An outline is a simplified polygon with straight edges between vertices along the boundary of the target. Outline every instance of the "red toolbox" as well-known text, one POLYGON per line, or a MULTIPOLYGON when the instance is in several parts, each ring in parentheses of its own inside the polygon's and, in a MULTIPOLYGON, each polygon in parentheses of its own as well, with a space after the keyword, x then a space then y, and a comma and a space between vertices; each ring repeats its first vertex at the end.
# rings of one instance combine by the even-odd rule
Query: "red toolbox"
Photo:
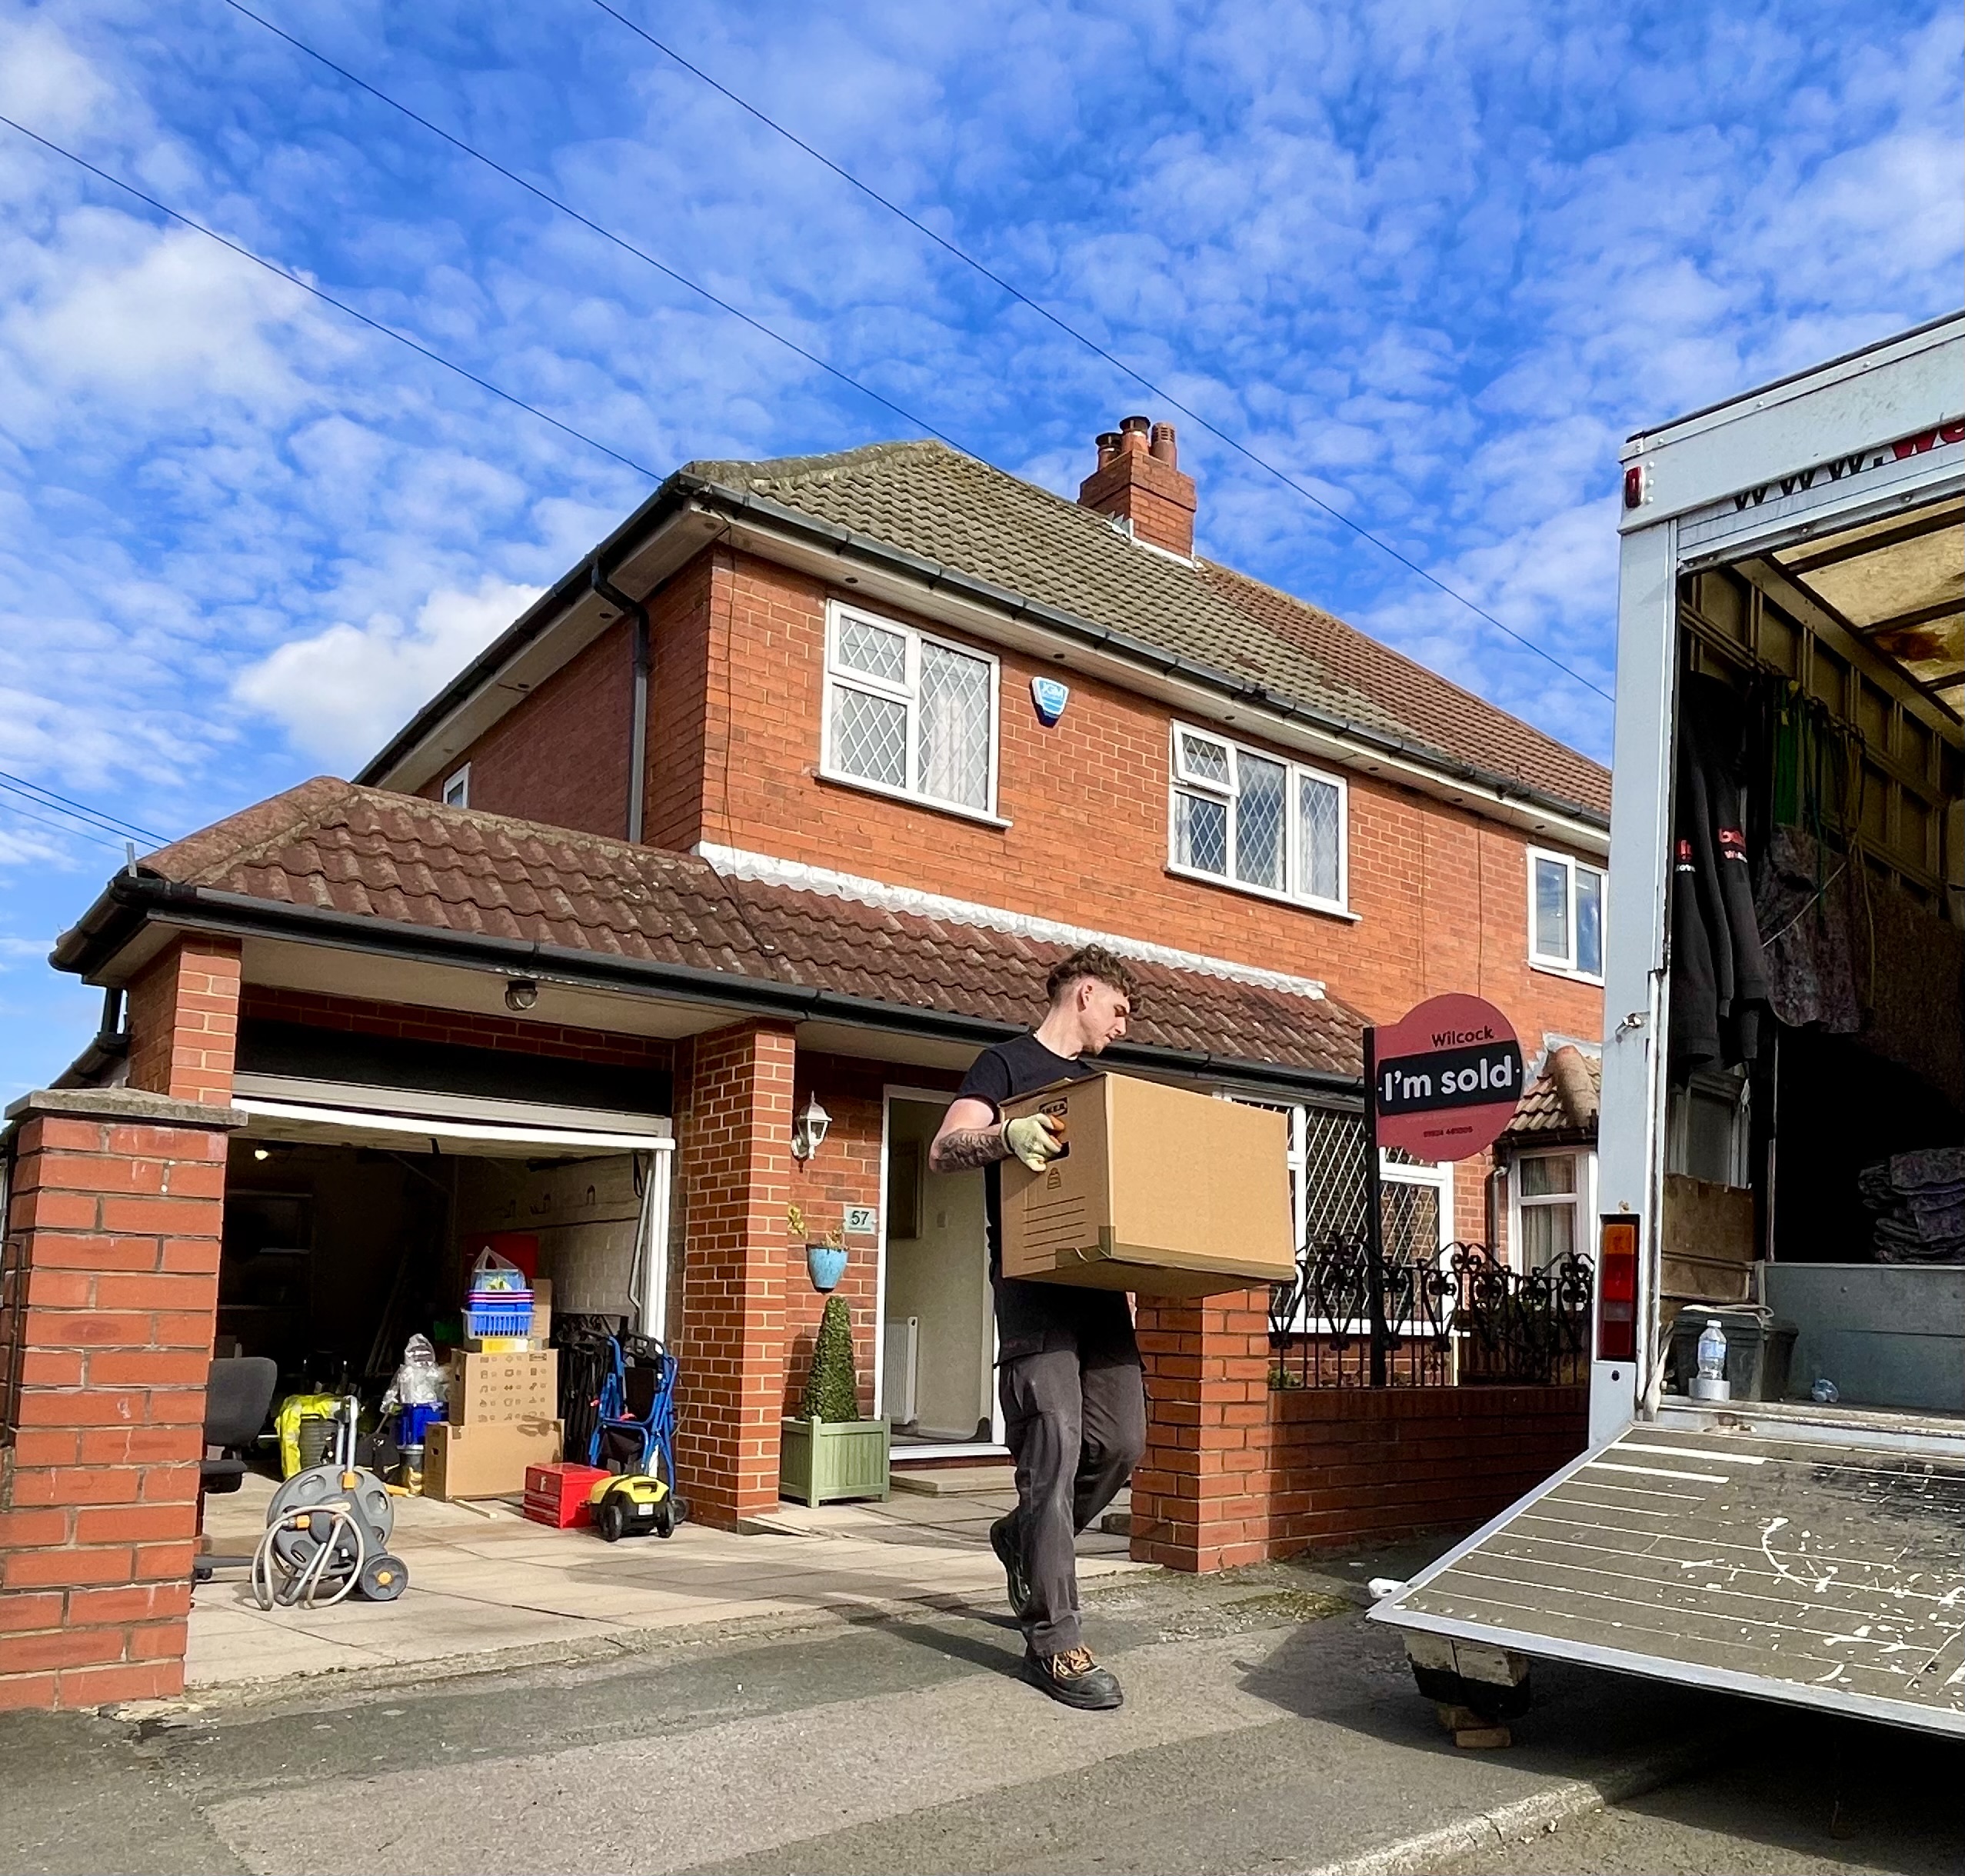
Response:
POLYGON ((524 1514, 527 1518, 562 1529, 591 1523, 588 1496, 595 1483, 610 1476, 606 1469, 581 1464, 562 1462, 527 1466, 525 1481, 524 1514))

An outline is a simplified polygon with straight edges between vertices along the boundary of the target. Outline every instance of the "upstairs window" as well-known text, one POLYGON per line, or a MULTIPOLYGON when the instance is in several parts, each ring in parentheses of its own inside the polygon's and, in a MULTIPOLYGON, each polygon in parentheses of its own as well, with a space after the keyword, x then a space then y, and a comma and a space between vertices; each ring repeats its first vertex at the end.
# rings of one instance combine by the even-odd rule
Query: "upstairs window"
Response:
POLYGON ((994 817, 997 741, 997 664, 989 656, 835 603, 828 624, 821 773, 835 779, 987 818, 994 817))
POLYGON ((443 784, 441 798, 444 805, 461 808, 469 807, 470 765, 467 763, 450 775, 443 784))
POLYGON ((1177 725, 1174 727, 1170 815, 1170 868, 1336 912, 1344 910, 1346 888, 1346 788, 1343 779, 1251 750, 1213 733, 1177 725))
POLYGON ((1600 983, 1603 979, 1603 940, 1605 876, 1600 870, 1566 855, 1530 848, 1528 854, 1530 905, 1530 963, 1535 967, 1600 983))

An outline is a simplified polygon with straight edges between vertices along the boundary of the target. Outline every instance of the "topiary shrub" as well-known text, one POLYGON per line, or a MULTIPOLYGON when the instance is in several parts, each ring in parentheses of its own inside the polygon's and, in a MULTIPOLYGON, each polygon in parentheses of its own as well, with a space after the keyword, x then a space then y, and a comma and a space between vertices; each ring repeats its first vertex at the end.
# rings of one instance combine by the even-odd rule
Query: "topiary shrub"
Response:
POLYGON ((811 1368, 800 1405, 800 1418, 833 1423, 856 1421, 859 1418, 855 1368, 848 1307, 844 1299, 836 1295, 827 1299, 816 1341, 811 1368))

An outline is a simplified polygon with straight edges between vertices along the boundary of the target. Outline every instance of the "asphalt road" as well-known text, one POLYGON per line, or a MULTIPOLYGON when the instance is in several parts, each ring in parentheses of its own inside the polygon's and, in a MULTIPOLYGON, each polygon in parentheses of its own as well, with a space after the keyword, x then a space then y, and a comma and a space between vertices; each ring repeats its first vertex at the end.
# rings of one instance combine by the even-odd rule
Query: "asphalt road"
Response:
MULTIPOLYGON (((1276 1566, 1220 1579, 1138 1578, 1087 1597, 1095 1638, 1126 1681, 1129 1702, 1117 1714, 1071 1714, 1015 1680, 1019 1638, 994 1613, 964 1611, 861 1624, 668 1638, 608 1661, 530 1667, 406 1687, 298 1687, 289 1698, 145 1723, 35 1716, 0 1722, 0 1871, 519 1872, 1310 1871, 1353 1861, 1417 1834, 1565 1793, 1679 1741, 1747 1740, 1764 1710, 1577 1671, 1539 1673, 1538 1703, 1506 1753, 1457 1752, 1410 1685, 1399 1644, 1311 1572, 1276 1566)), ((1912 1862, 1893 1822, 1849 1841, 1780 1835, 1785 1794, 1822 1790, 1818 1769, 1792 1784, 1700 1785, 1450 1867, 1470 1871, 1960 1869, 1965 1861, 1912 1862), (1720 1841, 1700 1834, 1734 1804, 1747 1823, 1720 1841)), ((1965 1791, 1965 1754, 1923 1759, 1917 1776, 1952 1797, 1965 1791)))

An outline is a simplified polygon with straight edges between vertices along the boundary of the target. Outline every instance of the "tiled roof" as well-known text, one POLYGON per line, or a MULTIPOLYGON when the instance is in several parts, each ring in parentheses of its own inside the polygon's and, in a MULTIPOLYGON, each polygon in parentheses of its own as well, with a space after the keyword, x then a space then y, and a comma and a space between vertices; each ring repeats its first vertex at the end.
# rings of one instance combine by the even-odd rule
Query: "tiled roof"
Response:
POLYGON ((1319 609, 1211 562, 1187 563, 1128 541, 1104 516, 933 441, 877 445, 831 455, 751 462, 695 462, 682 476, 760 497, 1124 635, 1138 643, 1264 686, 1285 701, 1411 746, 1415 755, 1475 767, 1554 797, 1596 818, 1608 815, 1609 774, 1604 768, 1319 609))
MULTIPOLYGON (((464 809, 322 777, 270 799, 151 855, 145 868, 175 883, 431 928, 506 938, 720 972, 744 980, 829 991, 858 999, 1016 1024, 1032 1020, 1042 1007, 1044 975, 1066 946, 720 874, 704 859, 464 809)), ((1337 1001, 1148 961, 1135 965, 1144 995, 1131 1040, 1147 1045, 1350 1077, 1361 1073, 1361 1016, 1337 1001)))
POLYGON ((1526 1146, 1557 1141, 1594 1138, 1600 1106, 1601 1060, 1567 1044, 1552 1050, 1543 1072, 1526 1091, 1514 1118, 1501 1137, 1503 1145, 1526 1146))

